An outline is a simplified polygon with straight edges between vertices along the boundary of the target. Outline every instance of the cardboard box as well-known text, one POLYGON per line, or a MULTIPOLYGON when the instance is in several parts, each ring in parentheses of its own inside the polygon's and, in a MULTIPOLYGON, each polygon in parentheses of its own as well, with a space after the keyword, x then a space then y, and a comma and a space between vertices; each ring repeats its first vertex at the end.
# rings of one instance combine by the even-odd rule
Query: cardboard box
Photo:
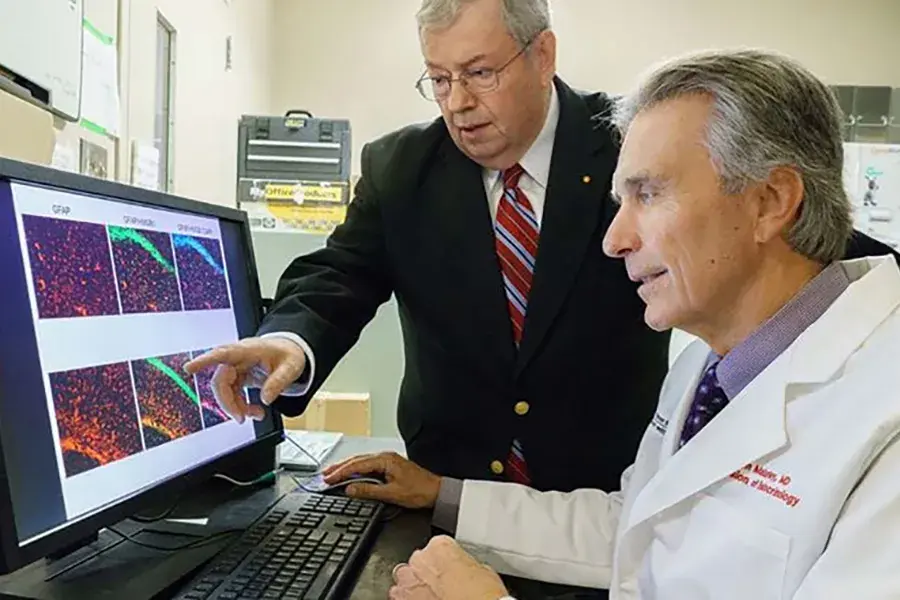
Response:
POLYGON ((297 417, 283 417, 285 429, 297 429, 301 430, 339 432, 349 436, 362 436, 366 437, 371 435, 371 422, 370 397, 368 393, 338 393, 321 391, 315 395, 304 413, 297 417))
POLYGON ((50 163, 55 141, 55 133, 52 114, 5 91, 0 89, 0 156, 17 160, 45 165, 50 163))

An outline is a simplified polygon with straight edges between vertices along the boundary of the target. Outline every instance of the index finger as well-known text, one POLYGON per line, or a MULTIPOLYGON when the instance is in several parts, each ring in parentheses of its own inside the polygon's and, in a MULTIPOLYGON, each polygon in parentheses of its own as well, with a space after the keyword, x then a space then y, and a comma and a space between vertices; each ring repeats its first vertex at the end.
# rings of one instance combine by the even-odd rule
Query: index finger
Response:
POLYGON ((368 455, 349 460, 325 476, 326 482, 330 484, 338 483, 350 478, 354 475, 366 475, 374 473, 383 473, 386 468, 384 457, 381 455, 368 455))
POLYGON ((231 344, 212 349, 188 362, 183 367, 186 372, 193 375, 207 368, 223 364, 237 366, 246 360, 246 349, 242 348, 235 344, 231 344))
POLYGON ((376 455, 368 452, 367 454, 354 455, 344 459, 336 463, 329 465, 322 470, 323 475, 327 476, 351 462, 356 461, 364 457, 371 457, 376 455))

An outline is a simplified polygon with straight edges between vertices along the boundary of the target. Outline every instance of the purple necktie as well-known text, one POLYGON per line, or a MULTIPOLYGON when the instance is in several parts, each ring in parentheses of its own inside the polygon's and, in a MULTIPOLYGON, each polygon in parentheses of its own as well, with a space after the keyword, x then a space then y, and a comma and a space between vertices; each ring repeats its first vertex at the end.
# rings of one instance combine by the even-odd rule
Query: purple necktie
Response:
POLYGON ((699 384, 682 431, 679 448, 683 446, 716 416, 728 404, 728 399, 718 380, 716 373, 718 361, 708 367, 699 384))

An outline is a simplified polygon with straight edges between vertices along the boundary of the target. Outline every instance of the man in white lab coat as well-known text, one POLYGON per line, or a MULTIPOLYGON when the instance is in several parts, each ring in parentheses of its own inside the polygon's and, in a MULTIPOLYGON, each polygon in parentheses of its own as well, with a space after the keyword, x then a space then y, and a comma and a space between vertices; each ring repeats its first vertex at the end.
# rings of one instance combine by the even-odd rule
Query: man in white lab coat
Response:
POLYGON ((613 599, 820 600, 831 598, 900 599, 900 331, 900 271, 893 256, 840 261, 851 233, 851 206, 843 188, 839 110, 827 87, 797 64, 775 55, 747 51, 698 54, 661 66, 621 103, 615 121, 625 136, 613 187, 620 206, 603 243, 608 254, 623 258, 646 306, 645 320, 655 330, 676 327, 700 338, 682 352, 667 376, 657 410, 617 494, 588 489, 567 493, 540 493, 519 485, 476 481, 446 482, 395 456, 357 457, 327 473, 332 482, 355 472, 383 471, 387 484, 357 487, 353 494, 448 511, 456 541, 440 536, 396 570, 392 598, 498 599, 508 593, 496 572, 553 582, 609 589, 613 599))

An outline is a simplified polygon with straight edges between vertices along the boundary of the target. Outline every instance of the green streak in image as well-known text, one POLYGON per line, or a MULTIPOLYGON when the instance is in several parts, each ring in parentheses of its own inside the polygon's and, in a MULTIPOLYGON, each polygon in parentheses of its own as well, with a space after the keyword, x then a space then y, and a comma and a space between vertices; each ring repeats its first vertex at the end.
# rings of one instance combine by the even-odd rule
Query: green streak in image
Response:
POLYGON ((146 361, 152 366, 163 373, 178 385, 199 408, 200 400, 198 395, 193 388, 193 386, 189 385, 176 371, 157 358, 147 358, 146 361))
POLYGON ((146 251, 168 271, 174 273, 175 269, 152 243, 145 237, 134 229, 124 227, 108 225, 110 239, 114 242, 131 242, 140 246, 146 251))

